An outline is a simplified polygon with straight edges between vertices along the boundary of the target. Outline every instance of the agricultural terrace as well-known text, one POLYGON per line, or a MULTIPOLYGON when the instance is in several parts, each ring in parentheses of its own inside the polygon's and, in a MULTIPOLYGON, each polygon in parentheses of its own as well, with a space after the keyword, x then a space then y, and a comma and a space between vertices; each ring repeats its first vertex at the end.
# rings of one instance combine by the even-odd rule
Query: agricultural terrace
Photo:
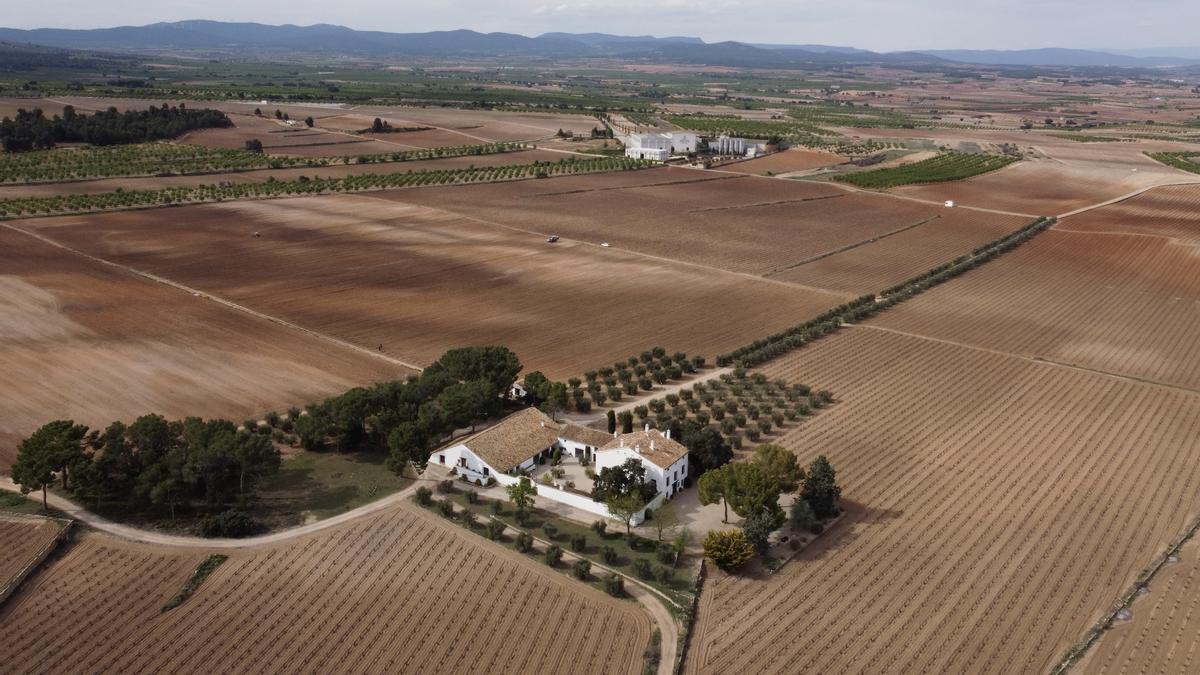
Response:
POLYGON ((743 344, 761 333, 790 325, 843 301, 836 295, 621 251, 564 241, 549 245, 544 237, 432 208, 404 203, 400 192, 236 202, 172 209, 18 221, 17 227, 30 228, 66 246, 194 288, 406 363, 428 364, 449 347, 476 344, 505 344, 552 379, 561 379, 649 346, 650 337, 688 353, 711 354, 743 344), (294 275, 297 268, 306 270, 302 280, 294 275))
POLYGON ((624 158, 599 158, 582 160, 563 158, 557 164, 536 162, 532 164, 436 169, 420 172, 363 173, 336 178, 309 178, 303 175, 292 181, 267 180, 261 183, 226 183, 191 185, 151 190, 89 194, 59 194, 41 197, 14 198, 0 201, 0 216, 29 215, 98 211, 240 199, 258 199, 282 196, 375 190, 425 185, 439 185, 517 180, 582 173, 637 170, 650 166, 647 162, 624 158))
POLYGON ((870 189, 884 189, 904 185, 934 183, 960 180, 1000 169, 1019 160, 1017 156, 1001 155, 973 154, 958 152, 946 152, 931 158, 895 167, 840 174, 833 179, 870 189))
MULTIPOLYGON (((802 463, 823 452, 838 468, 847 516, 768 579, 713 575, 705 584, 687 666, 690 672, 729 672, 741 669, 784 670, 797 662, 817 671, 1027 672, 1047 670, 1135 577, 1152 555, 1183 528, 1200 475, 1192 456, 1200 422, 1200 395, 874 328, 851 327, 776 360, 760 371, 770 379, 801 380, 836 391, 841 403, 774 441, 797 452, 802 463)), ((939 288, 950 291, 984 272, 976 271, 939 288)), ((1013 252, 985 268, 1007 266, 1013 252)))
POLYGON ((650 636, 650 622, 638 604, 613 599, 411 506, 402 506, 281 546, 232 553, 182 605, 164 613, 159 609, 179 591, 205 553, 126 544, 91 534, 23 589, 0 619, 5 658, 32 672, 60 670, 67 666, 94 671, 186 671, 242 668, 245 655, 229 649, 229 644, 254 645, 254 662, 276 664, 281 670, 327 670, 463 672, 468 670, 562 672, 584 661, 600 672, 639 673, 650 636), (94 647, 81 652, 75 648, 82 640, 94 647), (513 647, 514 636, 523 636, 519 650, 513 647))
POLYGON ((268 168, 307 167, 350 164, 388 163, 468 156, 480 156, 521 150, 526 146, 515 144, 492 144, 400 151, 382 154, 326 159, 275 157, 243 150, 226 150, 174 143, 152 143, 134 145, 85 148, 63 148, 15 153, 0 153, 0 183, 69 181, 118 176, 145 176, 207 174, 268 168))
POLYGON ((96 428, 116 419, 130 420, 151 410, 176 418, 188 415, 240 419, 252 412, 280 409, 375 380, 398 378, 412 372, 393 361, 336 344, 222 304, 71 253, 27 235, 0 226, 0 370, 5 371, 10 394, 0 399, 0 466, 7 467, 14 458, 17 441, 51 419, 69 418, 96 428), (88 364, 87 377, 80 377, 80 363, 88 364))
POLYGON ((1068 218, 1006 258, 1002 265, 989 265, 948 286, 931 291, 883 315, 880 326, 975 346, 1196 390, 1200 388, 1200 354, 1190 346, 1200 327, 1200 264, 1194 214, 1200 195, 1200 185, 1155 189, 1139 197, 1068 218))
POLYGON ((380 195, 410 204, 419 204, 510 227, 582 241, 733 272, 753 274, 828 290, 847 299, 852 295, 876 291, 927 270, 1024 225, 1030 218, 942 207, 878 194, 851 193, 829 184, 744 177, 674 168, 659 168, 633 174, 614 174, 489 186, 479 185, 448 190, 425 188, 380 195), (858 278, 857 266, 870 270, 858 278))

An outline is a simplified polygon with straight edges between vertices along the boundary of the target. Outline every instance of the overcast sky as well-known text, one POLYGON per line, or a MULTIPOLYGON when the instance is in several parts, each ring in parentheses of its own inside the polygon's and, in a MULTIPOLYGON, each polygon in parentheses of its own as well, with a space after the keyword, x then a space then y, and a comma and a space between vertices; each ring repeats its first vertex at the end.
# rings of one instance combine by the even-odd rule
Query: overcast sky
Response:
POLYGON ((53 27, 87 28, 193 19, 299 24, 330 23, 361 29, 407 32, 463 28, 534 35, 549 31, 698 36, 710 41, 728 40, 800 44, 835 44, 878 50, 953 48, 1026 48, 1050 46, 1119 49, 1198 45, 1195 28, 1200 22, 1200 0, 463 0, 255 0, 235 3, 192 0, 60 0, 48 3, 12 1, 0 18, 0 25, 17 28, 53 27))

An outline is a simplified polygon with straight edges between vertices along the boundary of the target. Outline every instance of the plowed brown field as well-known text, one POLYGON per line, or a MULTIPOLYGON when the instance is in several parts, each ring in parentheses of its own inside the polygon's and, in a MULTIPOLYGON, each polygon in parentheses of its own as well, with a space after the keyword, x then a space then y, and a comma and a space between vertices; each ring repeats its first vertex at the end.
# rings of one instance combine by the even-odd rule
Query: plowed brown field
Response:
MULTIPOLYGON (((628 178, 595 177, 587 182, 550 180, 515 183, 498 186, 469 186, 458 189, 421 188, 382 194, 385 198, 444 209, 475 218, 596 244, 606 242, 616 247, 735 272, 765 274, 781 272, 811 258, 911 226, 945 217, 962 219, 965 244, 960 250, 937 234, 932 249, 946 253, 948 260, 993 237, 998 228, 988 226, 969 233, 980 220, 944 208, 877 194, 849 193, 827 184, 703 173, 679 168, 640 172, 641 183, 631 183, 628 178)), ((903 275, 911 269, 904 261, 912 253, 901 250, 892 262, 903 275)), ((1021 223, 1021 218, 996 215, 990 223, 1021 223)), ((882 245, 875 248, 886 257, 892 249, 882 245)))
MULTIPOLYGON (((69 253, 28 236, 0 226, 0 372, 4 372, 5 392, 0 398, 0 468, 13 461, 17 440, 52 419, 71 418, 94 427, 154 411, 169 416, 227 416, 236 419, 293 404, 299 404, 370 381, 399 377, 409 372, 393 363, 312 337, 306 334, 69 253)), ((167 222, 183 228, 169 211, 167 222)))
POLYGON ((858 295, 876 292, 902 282, 1018 229, 1029 222, 1027 218, 963 209, 943 209, 932 219, 922 224, 842 252, 791 267, 770 275, 774 279, 798 283, 827 290, 858 295))
POLYGON ((1180 563, 1166 565, 1156 576, 1149 594, 1140 596, 1132 606, 1133 618, 1126 622, 1120 622, 1106 632, 1082 663, 1081 671, 1098 675, 1114 673, 1193 673, 1200 669, 1200 540, 1194 539, 1181 550, 1180 563))
POLYGON ((72 247, 182 283, 309 328, 397 358, 408 363, 430 363, 448 348, 472 344, 505 344, 516 351, 523 362, 554 377, 565 377, 656 344, 709 356, 799 322, 846 300, 844 295, 802 290, 786 284, 576 243, 547 244, 543 236, 480 223, 445 211, 391 201, 385 193, 258 201, 17 222, 72 247))
POLYGON ((1196 335, 1200 333, 1200 249, 1190 243, 1200 231, 1200 219, 1192 209, 1200 186, 1155 190, 1145 196, 1069 218, 1021 248, 1005 256, 1002 264, 989 264, 948 285, 933 290, 884 314, 878 323, 889 328, 1196 389, 1200 389, 1200 351, 1195 348, 1196 335))
POLYGON ((799 667, 814 672, 1044 672, 1092 624, 1158 551, 1190 521, 1200 483, 1194 443, 1200 431, 1200 395, 866 327, 849 329, 769 365, 764 373, 835 390, 842 403, 778 440, 807 460, 822 452, 837 466, 849 512, 843 521, 771 577, 713 577, 705 586, 689 663, 692 672, 787 671, 799 667))
POLYGON ((13 516, 0 513, 0 587, 4 587, 9 581, 30 563, 38 552, 55 538, 60 530, 60 524, 55 521, 34 517, 13 516))
POLYGON ((616 600, 506 549, 406 505, 278 548, 233 553, 183 605, 163 614, 158 608, 177 591, 203 555, 120 543, 91 534, 20 592, 0 615, 0 656, 14 674, 70 670, 90 672, 570 672, 586 664, 588 673, 640 673, 643 653, 650 636, 650 620, 636 603, 616 600))

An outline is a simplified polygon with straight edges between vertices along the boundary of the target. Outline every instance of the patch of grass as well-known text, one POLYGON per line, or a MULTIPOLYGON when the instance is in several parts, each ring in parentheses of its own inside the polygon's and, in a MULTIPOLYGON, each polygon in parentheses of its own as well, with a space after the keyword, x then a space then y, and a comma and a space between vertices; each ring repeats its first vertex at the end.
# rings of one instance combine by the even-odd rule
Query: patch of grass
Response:
POLYGON ((40 514, 42 510, 40 501, 35 501, 27 496, 11 492, 4 491, 0 493, 0 511, 13 513, 34 514, 40 514))
POLYGON ((194 593, 208 576, 228 558, 226 555, 215 554, 210 556, 198 565, 179 592, 161 608, 161 612, 166 612, 180 605, 194 593))
POLYGON ((341 453, 300 451, 284 459, 278 473, 263 480, 259 485, 256 499, 246 510, 249 515, 264 522, 272 529, 297 525, 337 515, 397 492, 409 484, 410 479, 398 476, 385 466, 385 455, 381 453, 341 453))

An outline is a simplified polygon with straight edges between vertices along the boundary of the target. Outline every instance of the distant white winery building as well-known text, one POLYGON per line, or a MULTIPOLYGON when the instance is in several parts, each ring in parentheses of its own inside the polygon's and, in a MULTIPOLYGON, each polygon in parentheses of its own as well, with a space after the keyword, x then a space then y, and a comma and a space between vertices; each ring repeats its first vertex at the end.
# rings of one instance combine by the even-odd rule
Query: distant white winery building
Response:
POLYGON ((623 139, 626 146, 625 156, 637 159, 646 159, 660 161, 666 161, 670 156, 695 152, 699 141, 699 136, 692 132, 669 132, 663 133, 649 132, 627 134, 623 139))

